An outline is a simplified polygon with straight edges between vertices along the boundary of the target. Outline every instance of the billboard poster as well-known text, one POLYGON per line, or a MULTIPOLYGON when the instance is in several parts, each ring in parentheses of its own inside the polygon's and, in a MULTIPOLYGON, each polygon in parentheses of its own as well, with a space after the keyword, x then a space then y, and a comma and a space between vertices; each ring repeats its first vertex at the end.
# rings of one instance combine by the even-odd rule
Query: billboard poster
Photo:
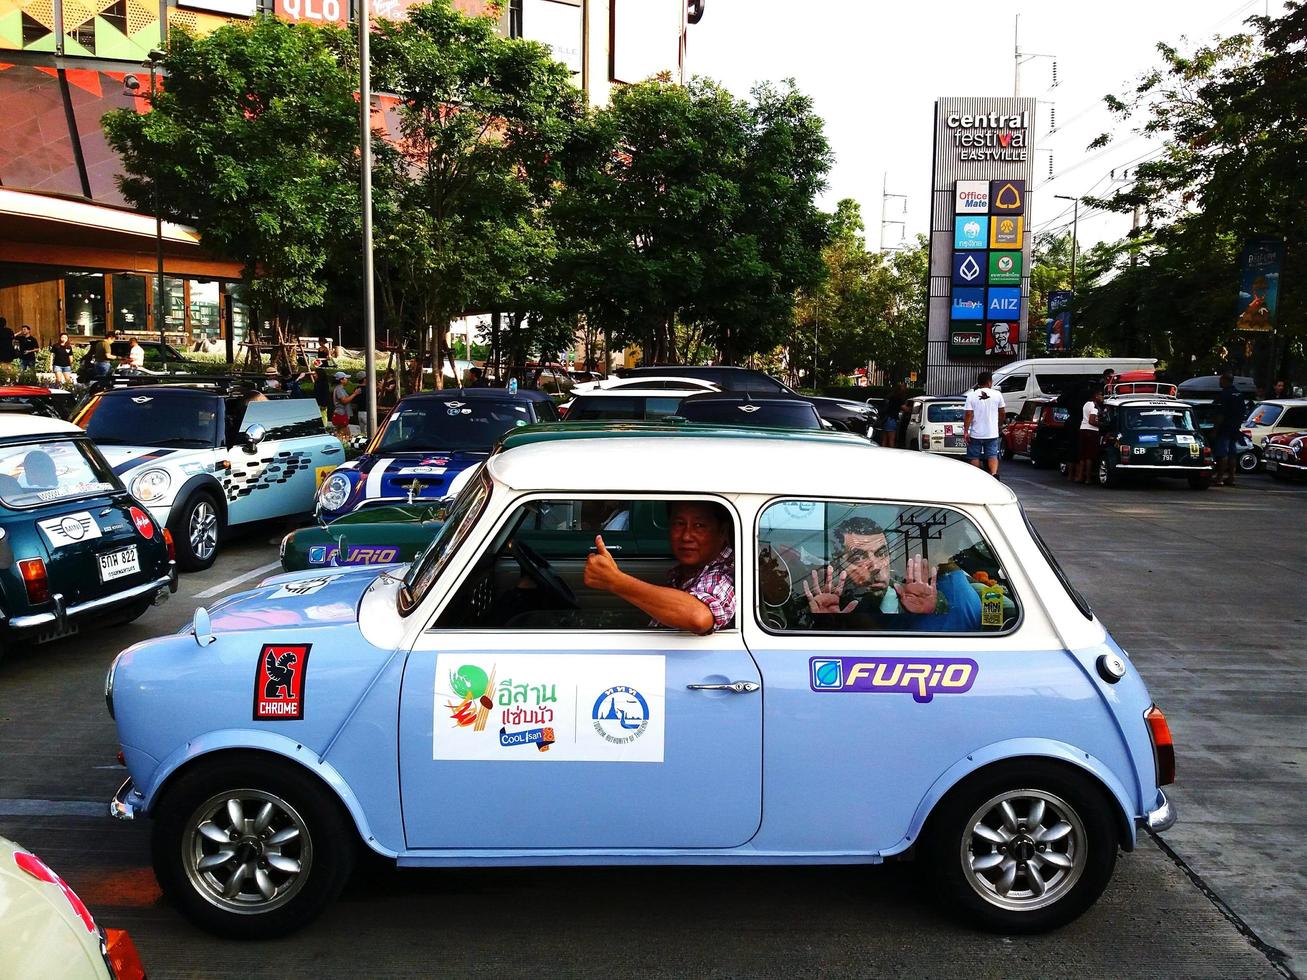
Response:
POLYGON ((1274 329, 1281 267, 1284 253, 1283 240, 1272 238, 1250 239, 1246 244, 1240 260, 1240 283, 1236 311, 1237 315, 1236 330, 1252 332, 1268 332, 1274 329))
POLYGON ((955 233, 953 246, 955 250, 968 250, 985 249, 987 245, 989 220, 986 216, 963 215, 956 217, 954 223, 955 233))
POLYGON ((988 284, 993 285, 1021 286, 1023 265, 1022 260, 1023 256, 1020 251, 1006 251, 1002 252, 991 252, 988 257, 989 267, 988 284))
POLYGON ((985 324, 985 342, 984 355, 991 357, 999 357, 1012 358, 1016 356, 1019 339, 1019 323, 1015 321, 990 321, 985 324))
POLYGON ((1048 317, 1045 324, 1046 334, 1046 344, 1048 352, 1064 352, 1070 349, 1070 340, 1072 316, 1069 306, 1074 294, 1068 290, 1054 290, 1048 294, 1048 317))
POLYGON ((955 322, 950 325, 949 346, 949 352, 951 356, 959 358, 977 358, 981 356, 984 350, 985 331, 979 323, 955 322))
POLYGON ((970 287, 983 286, 986 282, 986 265, 987 261, 985 252, 963 251, 953 253, 953 264, 952 281, 954 286, 970 287))

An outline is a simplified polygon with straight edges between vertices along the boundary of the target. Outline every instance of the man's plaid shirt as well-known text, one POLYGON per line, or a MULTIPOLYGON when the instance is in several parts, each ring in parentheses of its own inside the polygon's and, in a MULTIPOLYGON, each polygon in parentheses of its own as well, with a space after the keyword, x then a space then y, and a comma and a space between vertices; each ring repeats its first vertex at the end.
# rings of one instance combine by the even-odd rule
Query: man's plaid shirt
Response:
POLYGON ((672 569, 668 577, 669 585, 693 596, 708 606, 714 617, 714 630, 720 630, 728 626, 734 619, 736 610, 736 595, 734 577, 733 547, 728 546, 696 572, 688 573, 679 566, 672 569))

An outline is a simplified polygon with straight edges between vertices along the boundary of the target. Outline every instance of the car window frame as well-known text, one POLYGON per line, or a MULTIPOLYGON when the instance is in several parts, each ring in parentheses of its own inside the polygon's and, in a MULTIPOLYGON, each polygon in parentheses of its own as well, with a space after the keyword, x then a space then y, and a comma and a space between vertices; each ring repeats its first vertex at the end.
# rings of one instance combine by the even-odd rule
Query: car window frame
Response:
MULTIPOLYGON (((1001 630, 985 632, 950 631, 878 630, 775 630, 765 622, 757 605, 753 604, 753 623, 768 636, 789 640, 813 637, 878 638, 1009 638, 1018 632, 1026 622, 1026 603, 1020 597, 1011 572, 1004 578, 1017 609, 1017 614, 1012 623, 1001 630)), ((969 521, 995 556, 1006 566, 1011 565, 994 545, 994 538, 986 533, 975 515, 958 505, 924 500, 878 500, 848 497, 821 497, 809 495, 782 494, 768 497, 759 504, 754 515, 751 566, 756 595, 761 601, 761 569, 758 561, 761 518, 771 506, 789 501, 877 506, 910 507, 930 507, 952 511, 969 521)), ((737 587, 737 621, 739 617, 739 591, 737 587)), ((1008 556, 1014 560, 1018 557, 1013 552, 1008 556)))
POLYGON ((456 542, 447 557, 443 567, 437 570, 430 583, 419 596, 413 596, 409 583, 409 574, 416 575, 439 538, 439 532, 415 560, 405 575, 397 597, 396 610, 404 621, 421 607, 443 575, 468 543, 494 497, 495 484, 484 464, 480 464, 479 478, 470 479, 462 492, 470 494, 484 487, 485 495, 479 506, 466 534, 456 542), (407 594, 408 600, 403 599, 407 594))
POLYGON ((1027 373, 1025 374, 1014 374, 1008 375, 998 381, 997 388, 1002 394, 1021 394, 1028 390, 1031 375, 1027 373), (1003 386, 1017 379, 1021 380, 1021 387, 1008 389, 1003 386))
POLYGON ((0 511, 6 510, 13 513, 25 512, 118 494, 127 492, 123 482, 100 452, 91 438, 85 435, 55 433, 50 435, 30 437, 41 441, 28 442, 21 438, 8 441, 3 445, 4 449, 23 446, 33 449, 65 443, 72 443, 87 461, 92 471, 102 470, 107 477, 99 482, 109 484, 108 488, 101 488, 83 493, 56 497, 49 500, 39 500, 25 504, 14 504, 0 497, 0 511))
POLYGON ((502 633, 594 636, 599 634, 708 638, 719 635, 736 636, 743 648, 741 604, 744 587, 740 540, 745 526, 735 502, 728 496, 714 492, 688 493, 664 493, 644 491, 584 490, 555 490, 525 492, 514 497, 502 511, 491 530, 479 540, 478 552, 462 565, 454 581, 421 630, 420 634, 487 634, 502 633), (534 501, 565 500, 572 501, 586 500, 671 501, 682 500, 714 502, 724 506, 732 518, 735 533, 734 558, 736 609, 733 626, 703 634, 664 628, 544 628, 536 626, 510 630, 503 626, 475 626, 439 627, 437 622, 451 603, 460 593, 490 547, 499 539, 510 522, 522 507, 534 501))

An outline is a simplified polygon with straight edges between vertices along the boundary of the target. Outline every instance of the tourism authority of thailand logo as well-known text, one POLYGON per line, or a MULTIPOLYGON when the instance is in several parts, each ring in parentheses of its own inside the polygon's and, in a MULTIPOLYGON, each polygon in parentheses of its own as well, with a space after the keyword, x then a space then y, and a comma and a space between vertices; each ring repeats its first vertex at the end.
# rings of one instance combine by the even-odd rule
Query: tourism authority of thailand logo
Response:
POLYGON ((650 714, 648 704, 640 692, 633 687, 618 685, 604 690, 595 701, 591 714, 596 732, 608 742, 620 745, 632 743, 648 729, 650 714))

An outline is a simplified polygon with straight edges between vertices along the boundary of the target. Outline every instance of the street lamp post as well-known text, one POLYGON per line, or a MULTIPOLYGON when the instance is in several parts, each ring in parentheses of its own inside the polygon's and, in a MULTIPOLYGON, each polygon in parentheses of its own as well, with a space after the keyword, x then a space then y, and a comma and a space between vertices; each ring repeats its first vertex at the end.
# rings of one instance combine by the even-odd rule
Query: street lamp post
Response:
POLYGON ((1056 194, 1055 198, 1073 201, 1073 238, 1070 277, 1070 287, 1073 294, 1075 292, 1076 284, 1077 245, 1078 239, 1078 207, 1080 198, 1075 196, 1056 194))
MULTIPOLYGON (((162 220, 159 185, 158 155, 154 154, 152 160, 152 200, 156 223, 156 284, 154 309, 158 325, 161 357, 166 343, 164 308, 164 274, 162 220)), ((154 108, 159 63, 167 54, 159 49, 151 49, 145 63, 150 73, 150 84, 148 98, 151 112, 154 108)), ((125 87, 134 98, 139 98, 140 83, 135 75, 127 74, 123 81, 125 87)))
MULTIPOLYGON (((376 432, 377 420, 376 359, 373 249, 370 100, 371 96, 370 63, 370 0, 361 0, 359 7, 359 25, 361 144, 361 215, 362 219, 364 330, 366 379, 367 434, 370 438, 376 432)), ((401 355, 401 374, 403 368, 401 355)))

